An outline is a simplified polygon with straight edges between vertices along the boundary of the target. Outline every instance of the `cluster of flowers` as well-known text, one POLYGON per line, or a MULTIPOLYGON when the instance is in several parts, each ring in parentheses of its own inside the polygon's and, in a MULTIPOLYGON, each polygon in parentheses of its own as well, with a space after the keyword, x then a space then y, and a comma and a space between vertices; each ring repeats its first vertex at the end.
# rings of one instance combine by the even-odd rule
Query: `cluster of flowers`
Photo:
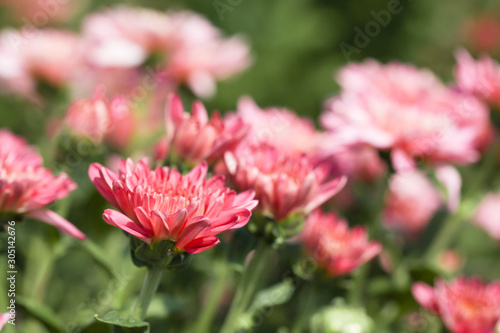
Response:
POLYGON ((204 18, 195 13, 186 11, 158 12, 153 10, 123 7, 118 7, 88 16, 83 23, 82 33, 79 35, 69 31, 28 27, 18 30, 5 30, 0 33, 0 85, 9 91, 17 93, 36 101, 40 100, 36 85, 40 82, 53 86, 69 88, 75 97, 84 95, 98 83, 104 83, 109 91, 116 93, 131 94, 141 94, 137 86, 152 90, 161 86, 165 89, 173 89, 179 84, 187 84, 193 92, 201 96, 211 96, 215 91, 215 82, 240 72, 250 64, 249 48, 240 37, 223 38, 220 31, 204 18))
MULTIPOLYGON (((390 168, 394 169, 384 201, 382 220, 386 228, 414 236, 424 229, 443 203, 451 213, 460 207, 461 176, 454 166, 475 163, 491 145, 494 134, 487 106, 500 107, 500 66, 487 56, 476 61, 464 50, 457 53, 456 84, 448 87, 431 72, 400 63, 381 64, 374 61, 348 65, 337 76, 342 92, 326 102, 321 119, 323 130, 316 129, 312 122, 285 108, 273 107, 262 110, 249 96, 240 99, 236 112, 209 115, 202 102, 194 101, 190 113, 186 112, 179 96, 172 92, 166 97, 165 136, 155 145, 153 157, 135 163, 129 158, 120 161, 117 168, 93 163, 88 173, 97 190, 116 209, 105 209, 103 220, 151 246, 166 240, 172 242, 177 253, 200 253, 218 244, 220 232, 245 227, 253 213, 281 227, 305 217, 305 224, 299 238, 312 258, 332 276, 347 274, 383 252, 382 244, 369 241, 365 227, 349 228, 348 223, 334 213, 324 213, 320 207, 342 190, 339 196, 348 197, 353 183, 380 180, 390 168), (443 194, 429 176, 432 172, 447 191, 443 194), (387 165, 378 152, 389 152, 391 166, 387 165), (191 169, 184 175, 173 166, 191 169), (153 160, 158 166, 152 168, 148 160, 153 160)), ((179 83, 185 83, 200 96, 213 95, 216 80, 237 73, 249 64, 248 49, 239 38, 223 39, 218 30, 196 14, 185 12, 160 13, 149 10, 120 7, 90 16, 85 21, 82 35, 52 30, 32 31, 29 37, 19 31, 5 31, 0 36, 0 82, 2 86, 37 100, 36 81, 41 80, 56 86, 67 85, 84 94, 82 84, 93 86, 95 82, 110 79, 106 93, 98 89, 91 98, 78 100, 70 106, 64 120, 65 127, 76 137, 123 148, 134 129, 129 107, 123 96, 122 77, 137 78, 150 59, 159 56, 161 69, 156 74, 167 73, 164 83, 172 90, 179 83), (88 75, 82 80, 82 67, 88 75)), ((68 195, 76 186, 65 173, 57 176, 43 166, 41 156, 21 138, 3 129, 0 134, 0 211, 4 214, 24 216, 44 221, 77 238, 86 239, 81 232, 46 206, 68 195)), ((451 332, 492 332, 500 317, 500 287, 498 283, 485 284, 475 279, 459 278, 448 284, 438 279, 435 289, 421 283, 414 284, 413 293, 418 302, 441 316, 451 332)), ((499 194, 490 194, 480 206, 474 220, 496 238, 500 240, 499 194)))

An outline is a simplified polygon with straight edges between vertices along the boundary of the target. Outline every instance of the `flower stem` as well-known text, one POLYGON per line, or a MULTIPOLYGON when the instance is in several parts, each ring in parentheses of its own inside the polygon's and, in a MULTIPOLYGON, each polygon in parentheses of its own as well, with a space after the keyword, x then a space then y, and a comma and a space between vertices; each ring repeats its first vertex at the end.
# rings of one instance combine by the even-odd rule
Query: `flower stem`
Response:
POLYGON ((438 233, 427 250, 424 256, 426 260, 431 262, 435 260, 438 254, 449 246, 452 240, 456 235, 461 226, 464 219, 457 211, 455 214, 449 215, 447 219, 444 221, 442 226, 438 233))
POLYGON ((238 321, 248 307, 253 298, 254 295, 260 284, 265 270, 269 263, 273 253, 272 248, 264 239, 261 239, 252 257, 248 266, 243 274, 236 290, 235 295, 228 314, 220 332, 223 333, 234 333, 238 328, 238 321))
POLYGON ((308 326, 311 317, 314 313, 316 309, 317 303, 317 289, 313 281, 305 281, 305 285, 302 290, 300 298, 301 310, 295 323, 293 324, 292 333, 300 333, 304 331, 308 326))
POLYGON ((149 306, 157 290, 162 276, 164 271, 164 267, 155 266, 149 267, 146 276, 140 293, 136 304, 132 313, 132 317, 140 320, 144 320, 149 306))
POLYGON ((228 275, 229 273, 228 267, 225 263, 221 263, 217 271, 217 275, 215 284, 212 288, 207 301, 203 306, 201 310, 200 314, 193 329, 188 331, 193 332, 202 333, 209 332, 213 322, 215 316, 219 307, 220 302, 226 288, 228 275))

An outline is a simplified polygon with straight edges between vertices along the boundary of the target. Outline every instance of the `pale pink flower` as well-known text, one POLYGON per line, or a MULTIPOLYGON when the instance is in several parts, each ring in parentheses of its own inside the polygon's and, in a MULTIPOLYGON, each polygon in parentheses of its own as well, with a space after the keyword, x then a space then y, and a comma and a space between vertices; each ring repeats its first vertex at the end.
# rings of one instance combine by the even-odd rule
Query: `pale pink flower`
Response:
POLYGON ((78 100, 72 103, 69 108, 63 121, 63 125, 67 128, 75 135, 90 139, 96 144, 105 140, 115 147, 122 149, 126 146, 131 137, 133 129, 133 118, 129 108, 128 102, 122 97, 116 97, 109 101, 105 98, 103 91, 98 89, 91 98, 87 99, 78 100))
POLYGON ((427 224, 441 205, 442 203, 442 198, 439 192, 427 178, 427 177, 418 170, 414 170, 395 174, 390 178, 388 190, 385 199, 385 204, 383 214, 383 224, 388 228, 410 234, 418 234, 427 224))
POLYGON ((500 192, 495 193, 489 193, 482 201, 476 211, 473 221, 478 225, 488 232, 491 237, 495 239, 500 241, 500 192))
POLYGON ((251 62, 249 49, 246 43, 239 37, 224 38, 218 29, 213 26, 209 21, 194 12, 184 11, 168 12, 172 26, 172 37, 169 57, 166 67, 167 72, 180 82, 186 83, 195 94, 204 97, 211 97, 215 92, 215 81, 227 78, 240 72, 249 66, 251 62))
POLYGON ((186 175, 182 175, 178 170, 161 167, 151 170, 146 160, 142 160, 135 166, 131 159, 122 161, 118 175, 99 164, 95 163, 90 166, 89 177, 101 195, 118 210, 106 209, 103 215, 105 221, 150 244, 157 241, 168 240, 176 242, 175 246, 178 251, 185 251, 192 254, 201 252, 218 244, 219 240, 216 235, 226 230, 240 228, 247 224, 253 210, 257 204, 252 190, 238 194, 224 186, 224 177, 219 175, 206 180, 207 163, 200 163, 186 175))
POLYGON ((377 151, 371 147, 365 146, 353 146, 335 153, 330 156, 329 161, 331 164, 333 174, 342 174, 348 176, 349 180, 359 180, 369 182, 378 179, 384 175, 387 170, 387 165, 380 157, 377 151))
POLYGON ((382 246, 376 242, 369 242, 364 228, 359 226, 349 229, 347 222, 339 218, 334 213, 324 214, 319 210, 315 210, 307 219, 303 230, 300 237, 306 249, 319 266, 324 267, 329 274, 333 276, 343 275, 351 272, 372 259, 382 252, 382 246))
POLYGON ((9 312, 1 314, 0 315, 0 332, 5 325, 11 319, 10 314, 9 312))
MULTIPOLYGON (((217 111, 209 118, 207 111, 201 102, 195 101, 192 106, 191 114, 185 112, 181 99, 177 94, 171 93, 168 98, 165 116, 166 126, 166 140, 169 153, 176 159, 194 164, 206 160, 212 162, 219 158, 221 158, 225 151, 232 149, 239 144, 246 134, 248 129, 243 120, 236 116, 222 118, 217 111)), ((166 152, 166 148, 161 151, 166 152)))
POLYGON ((328 200, 342 189, 346 182, 346 178, 342 176, 328 181, 329 171, 329 166, 324 164, 314 165, 307 155, 285 155, 277 148, 264 143, 250 145, 242 144, 233 152, 226 152, 223 166, 217 167, 218 172, 226 172, 239 190, 254 190, 259 201, 259 208, 261 212, 272 217, 278 222, 295 213, 307 214, 328 200))
POLYGON ((500 318, 500 282, 494 282, 487 285, 478 279, 460 277, 449 283, 439 279, 435 282, 435 287, 433 288, 426 284, 418 282, 413 285, 412 290, 413 295, 418 302, 425 308, 440 316, 447 328, 453 333, 494 333, 495 326, 500 318))
POLYGON ((447 272, 452 273, 456 272, 463 266, 464 262, 464 258, 457 251, 451 250, 446 250, 441 252, 438 257, 436 262, 439 268, 447 272))
POLYGON ((456 53, 457 65, 454 72, 457 82, 458 88, 466 92, 471 93, 500 108, 500 65, 487 55, 482 56, 479 60, 474 60, 468 52, 462 49, 456 53))
POLYGON ((139 8, 130 8, 121 6, 90 15, 84 20, 83 35, 88 48, 88 59, 91 64, 102 67, 134 67, 142 65, 146 60, 148 56, 155 52, 165 54, 172 34, 175 33, 172 29, 169 17, 164 13, 149 9, 139 8))
POLYGON ((55 226, 63 232, 80 239, 86 238, 77 228, 57 214, 44 208, 55 201, 65 197, 76 188, 76 184, 64 173, 54 177, 52 172, 42 166, 42 157, 22 139, 5 130, 0 130, 0 167, 0 212, 17 215, 18 214, 34 218, 55 226))
POLYGON ((42 30, 33 29, 28 32, 22 32, 11 30, 0 32, 0 83, 10 90, 32 99, 36 99, 36 93, 35 88, 37 79, 55 86, 61 86, 70 83, 81 64, 81 60, 79 56, 79 38, 71 32, 50 29, 42 30))
POLYGON ((365 63, 348 65, 339 73, 338 80, 342 88, 341 94, 327 102, 326 111, 322 117, 322 124, 334 134, 338 142, 346 144, 367 144, 380 149, 391 149, 393 165, 398 171, 415 168, 415 159, 423 159, 433 164, 452 163, 466 164, 476 161, 480 155, 479 151, 483 146, 491 131, 488 110, 485 105, 472 96, 452 90, 441 83, 431 72, 418 69, 409 65, 394 63, 383 65, 374 61, 366 61, 365 63))
POLYGON ((314 155, 319 153, 321 143, 323 138, 321 133, 317 131, 311 120, 305 118, 301 118, 292 111, 284 108, 278 108, 274 107, 262 109, 249 97, 244 97, 239 100, 237 113, 245 122, 251 126, 251 130, 246 141, 256 143, 260 142, 269 144, 288 154, 299 154, 306 153, 310 155, 314 155))

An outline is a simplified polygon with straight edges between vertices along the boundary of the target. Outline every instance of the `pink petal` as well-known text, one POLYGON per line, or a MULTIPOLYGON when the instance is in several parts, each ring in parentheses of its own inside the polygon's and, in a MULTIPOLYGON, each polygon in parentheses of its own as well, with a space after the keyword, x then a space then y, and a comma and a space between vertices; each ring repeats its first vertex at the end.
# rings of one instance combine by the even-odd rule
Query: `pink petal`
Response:
POLYGON ((220 241, 217 237, 213 236, 208 236, 210 237, 199 238, 201 239, 196 239, 191 242, 184 247, 185 251, 191 254, 196 254, 204 251, 211 248, 220 243, 220 241))
POLYGON ((39 210, 30 211, 26 213, 26 215, 33 218, 47 223, 56 227, 61 231, 71 236, 79 239, 86 240, 86 236, 82 233, 73 225, 68 221, 52 211, 43 209, 37 209, 39 210))
POLYGON ((410 171, 416 168, 415 161, 404 151, 400 149, 394 149, 391 154, 391 159, 394 169, 399 172, 410 171))
POLYGON ((439 311, 436 300, 434 289, 428 285, 423 283, 418 282, 413 284, 412 289, 412 293, 417 302, 422 306, 427 309, 436 313, 440 312, 439 311))
POLYGON ((436 171, 436 175, 438 179, 445 187, 447 191, 447 207, 450 212, 455 212, 458 208, 460 203, 461 195, 461 191, 462 181, 461 176, 457 169, 450 165, 438 167, 436 171))
POLYGON ((347 181, 347 176, 342 176, 320 186, 319 192, 316 196, 305 208, 305 212, 310 212, 321 205, 343 189, 347 181))
POLYGON ((206 217, 201 217, 197 219, 187 221, 185 226, 178 236, 176 246, 178 249, 182 249, 188 244, 196 238, 196 237, 204 232, 209 231, 211 225, 209 219, 206 217))
POLYGON ((111 225, 116 226, 130 234, 136 237, 144 240, 145 239, 151 238, 146 229, 143 227, 137 224, 129 218, 123 214, 117 211, 110 209, 106 209, 103 215, 105 222, 111 225))

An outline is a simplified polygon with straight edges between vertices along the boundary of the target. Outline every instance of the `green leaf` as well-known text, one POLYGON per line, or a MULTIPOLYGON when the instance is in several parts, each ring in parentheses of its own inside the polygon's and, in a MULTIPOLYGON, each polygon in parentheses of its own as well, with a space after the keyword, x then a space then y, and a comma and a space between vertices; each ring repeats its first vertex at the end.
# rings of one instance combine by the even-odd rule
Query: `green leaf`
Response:
POLYGON ((141 321, 136 319, 130 318, 123 318, 118 311, 111 311, 103 317, 101 319, 96 313, 95 318, 96 320, 102 323, 112 325, 114 333, 149 333, 149 323, 141 321))
POLYGON ((65 332, 65 325, 50 308, 43 304, 27 298, 20 296, 16 296, 16 302, 28 312, 32 316, 38 320, 46 326, 50 331, 57 332, 65 332))

